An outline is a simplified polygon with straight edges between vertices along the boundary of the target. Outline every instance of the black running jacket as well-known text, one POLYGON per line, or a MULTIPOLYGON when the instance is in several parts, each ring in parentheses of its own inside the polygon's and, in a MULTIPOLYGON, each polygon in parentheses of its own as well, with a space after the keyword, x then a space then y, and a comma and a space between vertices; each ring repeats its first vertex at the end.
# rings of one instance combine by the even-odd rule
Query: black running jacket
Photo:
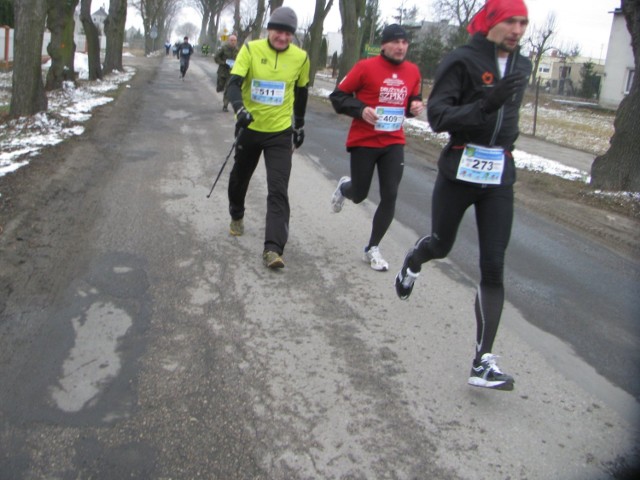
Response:
MULTIPOLYGON (((502 178, 502 185, 512 185, 515 181, 515 165, 511 153, 519 133, 519 110, 526 86, 497 111, 492 113, 486 113, 483 109, 483 100, 501 77, 498 65, 497 45, 478 32, 470 39, 469 43, 454 50, 443 59, 436 71, 434 86, 429 97, 427 105, 427 115, 430 126, 436 132, 448 132, 451 139, 441 153, 438 164, 439 171, 448 179, 455 180, 459 161, 465 144, 471 143, 487 146, 501 146, 505 151, 505 167, 502 178)), ((530 60, 516 51, 508 56, 505 75, 517 71, 529 79, 532 67, 530 60)))

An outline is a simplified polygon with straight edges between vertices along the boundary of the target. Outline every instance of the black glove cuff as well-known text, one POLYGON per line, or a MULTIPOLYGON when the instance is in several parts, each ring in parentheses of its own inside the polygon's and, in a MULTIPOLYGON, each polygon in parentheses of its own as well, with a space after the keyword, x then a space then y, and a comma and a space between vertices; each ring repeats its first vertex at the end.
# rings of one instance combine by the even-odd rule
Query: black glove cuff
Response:
POLYGON ((485 99, 482 99, 480 108, 482 112, 486 113, 484 114, 489 114, 493 113, 499 109, 501 107, 497 107, 489 102, 485 99))

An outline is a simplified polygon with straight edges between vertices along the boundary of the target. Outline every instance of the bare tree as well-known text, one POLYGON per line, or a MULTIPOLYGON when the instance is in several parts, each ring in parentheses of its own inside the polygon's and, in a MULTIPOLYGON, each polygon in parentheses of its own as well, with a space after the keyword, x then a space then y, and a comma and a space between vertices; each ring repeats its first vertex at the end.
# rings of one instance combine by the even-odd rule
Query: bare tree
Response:
POLYGON ((210 39, 207 38, 207 27, 209 22, 211 18, 210 1, 208 0, 190 0, 189 4, 202 15, 201 24, 198 42, 200 45, 204 45, 210 43, 210 39))
POLYGON ((619 105, 614 123, 614 133, 611 139, 608 151, 594 160, 591 171, 591 184, 594 188, 618 191, 640 191, 640 138, 640 122, 638 122, 638 112, 640 108, 640 77, 637 72, 640 64, 640 0, 621 0, 621 8, 626 21, 627 28, 631 36, 631 44, 634 56, 635 74, 629 93, 619 105))
POLYGON ((418 9, 415 4, 412 6, 407 8, 406 4, 406 0, 400 0, 400 4, 395 9, 397 13, 392 17, 395 21, 397 23, 401 25, 405 24, 408 22, 415 21, 418 15, 418 9))
POLYGON ((269 14, 273 13, 274 10, 282 6, 284 2, 284 0, 269 0, 269 14))
POLYGON ((532 25, 530 32, 525 41, 531 48, 531 52, 533 56, 533 66, 530 85, 535 85, 540 61, 545 53, 554 48, 553 44, 557 30, 555 12, 549 12, 542 26, 532 25))
POLYGON ((14 2, 15 33, 14 40, 14 62, 12 78, 12 94, 10 108, 10 117, 29 116, 41 111, 46 111, 48 101, 45 93, 41 67, 41 52, 44 34, 47 5, 46 0, 23 0, 14 2))
POLYGON ((434 10, 436 11, 439 18, 452 20, 460 26, 466 28, 472 18, 481 8, 485 4, 484 0, 435 0, 434 5, 434 10))
POLYGON ((216 47, 218 42, 218 33, 220 25, 220 20, 223 12, 234 3, 234 0, 206 0, 209 1, 210 14, 208 22, 208 26, 206 35, 208 40, 212 42, 214 47, 216 47))
POLYGON ((310 66, 310 84, 313 85, 316 72, 318 70, 320 55, 322 47, 323 31, 323 27, 324 21, 333 4, 333 0, 316 0, 314 16, 310 29, 310 44, 309 48, 310 66))
POLYGON ((51 33, 50 41, 47 47, 47 51, 51 59, 51 66, 48 71, 45 86, 45 90, 61 89, 64 81, 75 81, 74 60, 75 53, 74 32, 74 20, 73 15, 79 0, 69 0, 65 1, 53 0, 48 0, 47 19, 47 27, 51 33))
POLYGON ((87 44, 88 60, 88 76, 89 80, 94 80, 102 78, 102 71, 100 55, 100 48, 98 28, 93 22, 91 16, 91 0, 81 0, 80 20, 81 20, 85 34, 87 44))
POLYGON ((447 41, 449 47, 454 48, 467 42, 469 36, 466 28, 475 14, 481 9, 484 4, 484 0, 435 0, 434 5, 434 9, 439 19, 451 20, 459 27, 451 33, 447 41))
POLYGON ((181 0, 129 0, 130 5, 136 9, 142 18, 145 38, 145 53, 149 54, 154 50, 155 42, 150 35, 153 28, 157 33, 157 38, 165 38, 167 32, 171 31, 171 27, 175 17, 181 5, 181 0))
POLYGON ((265 0, 255 0, 255 13, 249 10, 241 11, 240 0, 235 0, 234 7, 234 30, 238 38, 238 43, 241 44, 249 37, 253 39, 259 38, 261 33, 263 24, 265 20, 266 15, 265 0))
POLYGON ((104 73, 109 73, 114 70, 123 71, 122 57, 124 40, 127 9, 127 0, 110 0, 109 11, 108 15, 105 21, 104 29, 106 38, 106 46, 104 66, 104 73))
POLYGON ((198 27, 194 24, 190 22, 186 22, 181 24, 177 27, 177 31, 181 37, 186 36, 190 38, 195 38, 198 32, 198 27))
POLYGON ((359 27, 363 22, 366 9, 366 0, 339 0, 339 5, 342 22, 342 34, 343 52, 340 61, 337 85, 359 59, 359 53, 363 32, 359 27))

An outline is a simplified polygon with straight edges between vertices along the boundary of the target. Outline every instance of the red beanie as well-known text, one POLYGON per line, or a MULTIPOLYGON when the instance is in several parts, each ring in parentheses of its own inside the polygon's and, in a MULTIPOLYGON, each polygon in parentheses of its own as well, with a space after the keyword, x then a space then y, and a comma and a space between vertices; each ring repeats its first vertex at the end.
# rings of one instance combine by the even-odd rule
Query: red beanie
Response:
POLYGON ((467 27, 467 31, 472 35, 478 32, 486 36, 489 30, 499 23, 511 17, 520 16, 528 17, 528 13, 527 8, 523 0, 486 0, 485 4, 472 19, 467 27))

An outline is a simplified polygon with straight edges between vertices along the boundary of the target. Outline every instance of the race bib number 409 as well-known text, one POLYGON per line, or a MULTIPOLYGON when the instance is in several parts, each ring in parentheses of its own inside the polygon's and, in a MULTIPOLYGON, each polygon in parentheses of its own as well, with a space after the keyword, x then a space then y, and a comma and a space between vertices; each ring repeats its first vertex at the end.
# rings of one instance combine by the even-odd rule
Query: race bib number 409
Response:
POLYGON ((253 102, 270 105, 283 105, 285 94, 285 82, 275 81, 268 81, 253 79, 251 83, 251 98, 253 102))
POLYGON ((400 130, 402 127, 404 119, 404 107, 397 107, 379 106, 374 109, 378 118, 374 128, 378 131, 386 131, 388 132, 400 130))

